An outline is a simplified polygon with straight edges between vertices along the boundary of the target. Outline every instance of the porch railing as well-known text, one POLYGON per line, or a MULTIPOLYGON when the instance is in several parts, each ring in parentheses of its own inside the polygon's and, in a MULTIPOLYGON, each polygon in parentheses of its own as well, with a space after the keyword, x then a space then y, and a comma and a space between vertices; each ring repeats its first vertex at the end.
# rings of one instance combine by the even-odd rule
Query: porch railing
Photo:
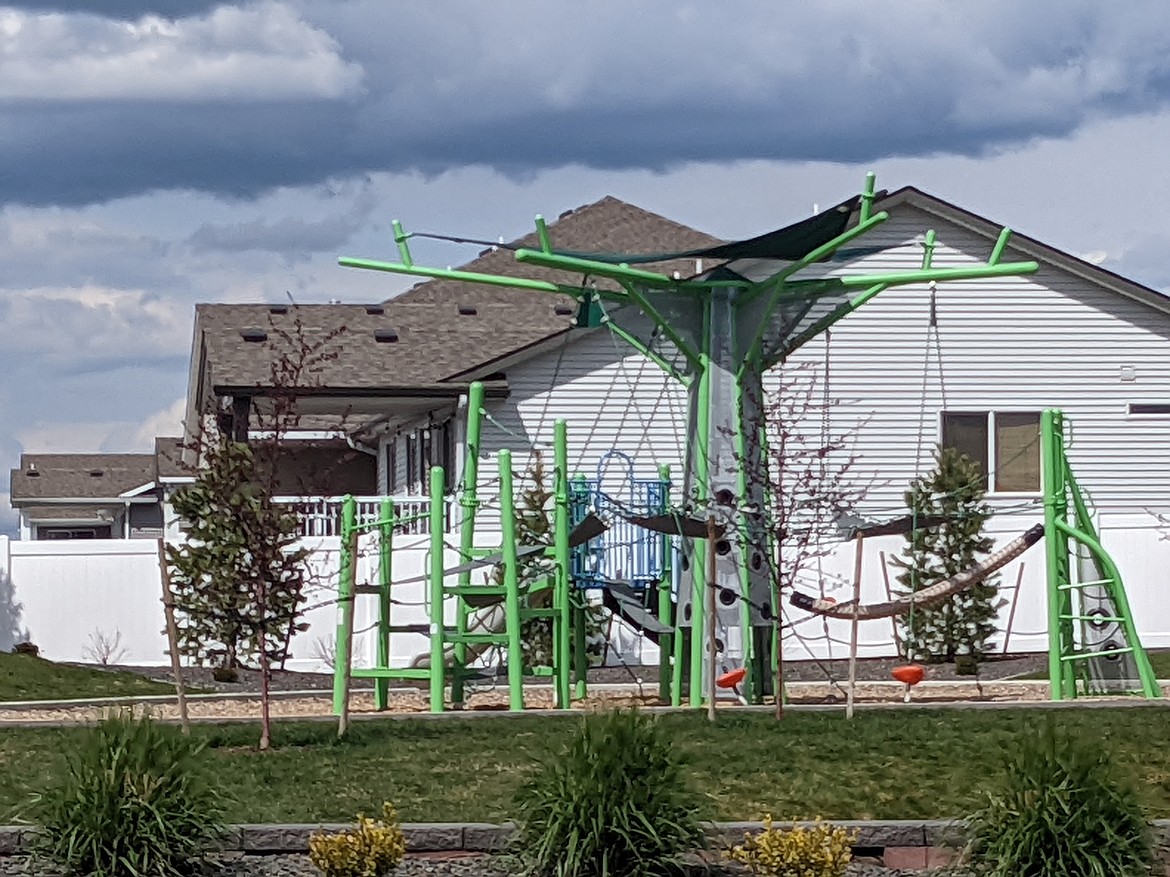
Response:
MULTIPOLYGON (((303 537, 324 537, 340 535, 342 497, 275 497, 275 501, 292 507, 299 519, 299 535, 303 537)), ((398 516, 412 519, 395 530, 404 535, 429 535, 429 517, 430 499, 424 495, 392 496, 398 516)), ((356 497, 358 520, 376 519, 380 512, 382 496, 356 497)), ((444 504, 445 529, 451 528, 452 500, 445 497, 444 504)))

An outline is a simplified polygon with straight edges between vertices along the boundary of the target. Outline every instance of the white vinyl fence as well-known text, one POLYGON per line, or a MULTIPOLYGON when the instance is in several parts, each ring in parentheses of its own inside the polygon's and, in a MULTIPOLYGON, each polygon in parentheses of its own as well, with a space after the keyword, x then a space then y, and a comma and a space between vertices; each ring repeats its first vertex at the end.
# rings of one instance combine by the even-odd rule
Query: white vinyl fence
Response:
MULTIPOLYGON (((150 540, 12 541, 0 536, 0 650, 10 650, 15 642, 32 641, 43 656, 54 661, 156 666, 168 664, 156 543, 150 540)), ((1155 519, 1145 516, 1118 516, 1101 521, 1102 539, 1120 566, 1140 633, 1147 647, 1170 648, 1170 545, 1155 519)), ((999 584, 1005 604, 1000 613, 996 648, 1016 653, 1047 649, 1044 555, 1042 541, 1002 571, 999 584)), ((327 671, 332 658, 337 612, 335 601, 339 544, 335 535, 306 538, 303 543, 313 549, 314 583, 307 598, 309 630, 294 637, 289 670, 327 671)), ((785 606, 788 628, 784 642, 786 660, 847 656, 850 623, 824 620, 785 606)), ((853 545, 840 545, 812 572, 802 590, 819 595, 818 580, 825 582, 825 593, 841 601, 852 598, 853 545)), ((900 536, 866 540, 862 583, 863 602, 887 599, 881 552, 888 563, 905 545, 900 536)), ((610 636, 609 664, 657 662, 657 649, 624 626, 615 625, 610 636)), ((355 667, 372 663, 375 645, 376 598, 361 596, 355 604, 355 667)), ((396 585, 392 613, 394 623, 417 624, 428 622, 426 582, 396 585)), ((895 626, 892 620, 875 620, 859 625, 859 652, 863 657, 896 656, 895 626)), ((428 563, 425 539, 407 535, 393 553, 393 580, 399 581, 423 574, 428 563)), ((429 647, 423 634, 401 634, 394 636, 392 662, 402 667, 429 647)), ((1035 520, 1000 517, 991 533, 1000 545, 1020 534, 1035 520)), ((377 554, 371 543, 362 543, 357 572, 359 583, 376 583, 377 554)), ((896 588, 897 568, 888 567, 891 588, 896 588)), ((447 551, 445 565, 457 563, 455 552, 447 551)))

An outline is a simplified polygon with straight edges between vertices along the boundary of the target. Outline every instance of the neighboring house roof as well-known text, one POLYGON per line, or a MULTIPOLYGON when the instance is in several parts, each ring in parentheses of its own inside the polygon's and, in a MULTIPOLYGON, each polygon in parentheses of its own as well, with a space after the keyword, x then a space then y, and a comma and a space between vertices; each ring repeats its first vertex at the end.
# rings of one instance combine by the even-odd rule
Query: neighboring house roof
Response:
MULTIPOLYGON (((563 213, 547 227, 553 247, 562 251, 595 252, 658 253, 714 246, 723 240, 611 196, 563 213)), ((498 303, 512 305, 524 311, 552 298, 564 304, 574 305, 572 297, 451 280, 430 280, 419 284, 392 298, 390 302, 456 302, 476 304, 498 303)), ((541 279, 573 286, 583 283, 581 275, 517 263, 511 250, 519 247, 540 248, 536 230, 529 234, 498 248, 482 250, 477 258, 460 267, 464 271, 541 279)), ((677 270, 685 277, 699 272, 691 259, 672 262, 647 264, 639 267, 669 274, 677 270)), ((615 288, 611 282, 597 280, 598 287, 615 288)))
MULTIPOLYGON (((298 350, 317 345, 335 355, 322 357, 294 381, 302 396, 333 391, 352 396, 363 392, 386 396, 455 396, 460 376, 542 344, 572 329, 577 310, 573 297, 432 279, 382 304, 261 305, 203 304, 196 307, 195 349, 192 354, 192 383, 188 417, 204 407, 209 396, 289 384, 288 376, 273 373, 280 359, 298 361, 298 350)), ((649 252, 712 246, 718 239, 610 196, 567 212, 548 227, 557 248, 587 251, 629 249, 649 252)), ((580 276, 517 264, 509 247, 537 245, 536 232, 495 250, 486 250, 464 267, 468 271, 549 278, 574 285, 583 282, 580 276)), ((697 266, 688 261, 654 267, 693 274, 697 266)))
POLYGON ((155 454, 21 454, 20 469, 11 470, 11 501, 14 506, 50 499, 86 500, 112 500, 155 481, 155 454))
POLYGON ((292 306, 198 304, 196 318, 203 345, 205 389, 219 394, 233 390, 279 386, 311 390, 376 390, 391 394, 442 394, 450 390, 441 383, 472 364, 500 356, 571 328, 575 310, 558 312, 545 296, 538 307, 530 309, 520 320, 511 305, 495 304, 461 309, 456 303, 389 303, 381 306, 315 304, 292 306))
POLYGON ((157 437, 155 441, 155 474, 158 479, 163 480, 188 477, 192 474, 189 468, 182 463, 182 439, 175 437, 157 437))
MULTIPOLYGON (((304 338, 310 345, 335 334, 334 352, 300 380, 298 395, 376 396, 380 398, 452 398, 462 391, 472 375, 499 377, 498 370, 544 351, 570 333, 576 306, 572 297, 458 281, 437 279, 423 282, 379 305, 198 305, 188 417, 196 416, 211 396, 274 386, 273 369, 280 350, 291 351, 287 333, 299 318, 304 338)), ((548 229, 554 247, 561 251, 651 253, 711 247, 722 240, 607 195, 599 201, 563 213, 548 229)), ((1014 234, 1008 248, 1163 311, 1170 311, 1170 300, 1163 294, 1021 234, 1014 234)), ((892 211, 906 204, 955 223, 994 241, 1002 226, 911 186, 879 195, 877 206, 892 211)), ((546 279, 576 286, 582 277, 516 262, 512 249, 539 246, 536 231, 514 242, 485 250, 461 268, 465 271, 546 279)), ((360 418, 314 409, 322 428, 363 426, 360 418)), ((688 276, 701 269, 690 260, 643 267, 688 276)))
MULTIPOLYGON (((1170 313, 1170 298, 1161 292, 1070 254, 1029 236, 1013 231, 1007 248, 1037 261, 1060 269, 1158 310, 1170 313)), ((881 209, 892 210, 903 204, 917 208, 993 240, 1001 233, 1002 225, 909 185, 888 194, 876 203, 881 209)))

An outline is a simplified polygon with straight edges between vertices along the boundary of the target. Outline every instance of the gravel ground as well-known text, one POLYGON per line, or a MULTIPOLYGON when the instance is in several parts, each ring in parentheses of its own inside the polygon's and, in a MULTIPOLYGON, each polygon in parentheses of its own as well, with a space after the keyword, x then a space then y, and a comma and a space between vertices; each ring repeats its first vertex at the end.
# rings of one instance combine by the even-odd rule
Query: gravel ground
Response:
MULTIPOLYGON (((394 873, 398 877, 513 877, 518 872, 512 862, 476 855, 445 855, 441 857, 411 856, 404 860, 394 873)), ((228 858, 209 865, 208 877, 321 877, 306 855, 282 855, 274 856, 228 858)), ((952 871, 926 870, 906 871, 886 868, 869 860, 856 860, 847 868, 847 877, 899 877, 904 874, 922 877, 946 874, 950 877, 960 877, 952 871)), ((0 877, 31 877, 35 875, 50 875, 50 871, 38 870, 24 857, 0 858, 0 877)), ((686 877, 742 877, 747 872, 735 866, 720 864, 713 866, 698 866, 688 869, 686 877)))
MULTIPOLYGON (((1047 701, 1047 689, 1042 686, 1025 687, 1009 683, 986 683, 977 688, 970 683, 939 683, 914 689, 911 702, 919 704, 944 703, 960 700, 1010 703, 1047 701)), ((65 707, 0 708, 0 726, 7 724, 86 722, 98 720, 110 710, 107 706, 78 705, 65 707)), ((233 699, 195 699, 188 702, 188 715, 195 720, 256 720, 260 714, 259 698, 248 697, 233 699)), ((328 692, 303 696, 274 699, 271 703, 271 715, 278 719, 331 717, 333 700, 328 692)), ((655 686, 645 686, 640 695, 636 689, 617 692, 595 692, 573 707, 580 710, 661 705, 655 686)), ((795 683, 789 687, 789 703, 803 705, 844 704, 845 686, 822 683, 795 683)), ((855 699, 856 704, 901 703, 904 689, 896 684, 862 682, 856 686, 855 699)), ((469 693, 465 707, 466 711, 501 711, 507 709, 508 697, 506 686, 469 693)), ((389 711, 392 715, 429 712, 429 703, 424 691, 405 691, 390 695, 389 711)), ((136 706, 133 712, 148 713, 158 719, 178 719, 178 709, 174 702, 156 702, 136 706)), ((525 691, 525 704, 528 709, 552 709, 554 704, 551 687, 525 691)), ((358 692, 351 697, 350 714, 375 714, 372 692, 358 692)), ((734 701, 727 701, 727 707, 734 707, 734 701)))
MULTIPOLYGON (((1046 669, 1047 655, 1033 654, 990 659, 981 666, 979 678, 984 681, 994 681, 1046 669)), ((792 682, 823 682, 829 677, 843 681, 848 675, 848 660, 841 658, 831 661, 787 661, 784 667, 786 680, 792 682)), ((191 687, 208 691, 250 693, 259 691, 259 675, 257 671, 240 670, 238 683, 223 683, 213 680, 209 668, 189 668, 184 671, 184 681, 191 687)), ((622 666, 594 668, 588 672, 589 682, 624 684, 640 680, 645 685, 652 685, 658 682, 659 670, 657 665, 635 665, 628 668, 622 666)), ((272 691, 301 691, 332 690, 333 680, 331 674, 274 671, 271 682, 272 691)), ((895 659, 866 659, 858 661, 857 678, 863 681, 885 681, 891 679, 891 669, 905 662, 895 659)), ((926 678, 931 680, 971 682, 974 677, 958 675, 952 663, 926 666, 926 678)), ((173 675, 168 667, 119 666, 108 668, 133 672, 161 682, 173 682, 173 675)), ((425 682, 395 682, 395 687, 425 687, 425 682)), ((369 688, 360 682, 358 688, 369 688)))

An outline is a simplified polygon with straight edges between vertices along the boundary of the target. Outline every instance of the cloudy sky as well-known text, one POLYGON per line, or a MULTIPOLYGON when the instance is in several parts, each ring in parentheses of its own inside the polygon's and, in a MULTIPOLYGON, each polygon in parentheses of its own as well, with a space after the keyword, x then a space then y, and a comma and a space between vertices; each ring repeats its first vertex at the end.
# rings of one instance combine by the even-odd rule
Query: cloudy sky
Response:
MULTIPOLYGON (((209 0, 0 0, 0 471, 16 465, 20 452, 146 450, 153 435, 177 433, 196 301, 383 299, 405 285, 389 275, 340 269, 337 255, 388 256, 392 217, 418 229, 496 238, 526 232, 535 212, 550 216, 610 193, 718 235, 745 236, 775 227, 856 192, 869 168, 886 188, 912 184, 1163 290, 1170 288, 1170 3, 1150 2, 881 2, 640 2, 302 0, 220 3, 209 0)), ((454 265, 475 253, 436 245, 421 252, 430 261, 454 265)), ((0 477, 0 532, 14 524, 0 477)))

